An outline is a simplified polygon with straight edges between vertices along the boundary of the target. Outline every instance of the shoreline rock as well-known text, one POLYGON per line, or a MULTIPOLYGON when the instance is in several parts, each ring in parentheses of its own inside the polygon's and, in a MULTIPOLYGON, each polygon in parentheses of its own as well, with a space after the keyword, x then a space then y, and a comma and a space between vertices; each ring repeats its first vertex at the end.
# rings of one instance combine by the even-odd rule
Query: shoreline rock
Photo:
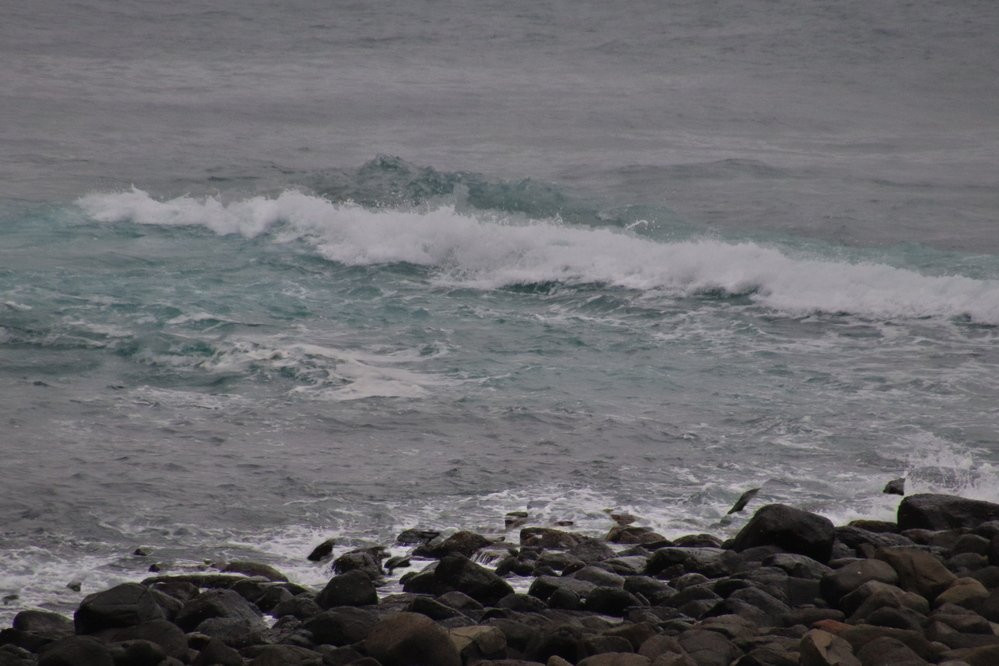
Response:
POLYGON ((519 513, 506 523, 521 527, 519 544, 500 542, 464 530, 436 543, 437 533, 411 530, 399 538, 428 559, 426 566, 403 576, 403 593, 379 597, 376 587, 382 584, 381 549, 352 551, 336 559, 335 573, 322 590, 295 585, 274 569, 249 562, 230 563, 225 573, 152 577, 138 583, 124 583, 85 597, 72 619, 46 611, 24 610, 0 634, 0 666, 165 666, 222 664, 226 666, 408 666, 417 665, 594 666, 903 664, 999 664, 999 505, 943 495, 914 495, 901 500, 896 523, 865 521, 838 527, 817 514, 778 504, 761 506, 735 538, 725 543, 710 535, 692 535, 671 541, 617 520, 604 540, 562 529, 521 526, 519 513))

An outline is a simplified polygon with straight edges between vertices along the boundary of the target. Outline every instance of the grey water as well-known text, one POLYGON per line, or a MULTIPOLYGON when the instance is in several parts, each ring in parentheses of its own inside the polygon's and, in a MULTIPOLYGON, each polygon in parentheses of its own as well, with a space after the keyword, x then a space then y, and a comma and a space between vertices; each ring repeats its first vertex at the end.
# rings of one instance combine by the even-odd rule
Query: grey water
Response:
POLYGON ((102 585, 142 578, 152 560, 173 571, 234 557, 268 560, 303 582, 321 582, 328 572, 303 560, 310 547, 332 535, 341 549, 390 541, 402 527, 467 528, 501 534, 503 512, 526 508, 537 521, 569 520, 596 535, 610 526, 605 509, 626 509, 663 533, 733 532, 746 518, 721 519, 745 488, 762 486, 759 501, 784 501, 842 520, 891 516, 898 498, 880 494, 886 480, 905 475, 909 489, 999 499, 999 49, 999 7, 991 2, 480 2, 128 2, 41 0, 0 5, 0 585, 3 618, 29 605, 65 610, 102 585))

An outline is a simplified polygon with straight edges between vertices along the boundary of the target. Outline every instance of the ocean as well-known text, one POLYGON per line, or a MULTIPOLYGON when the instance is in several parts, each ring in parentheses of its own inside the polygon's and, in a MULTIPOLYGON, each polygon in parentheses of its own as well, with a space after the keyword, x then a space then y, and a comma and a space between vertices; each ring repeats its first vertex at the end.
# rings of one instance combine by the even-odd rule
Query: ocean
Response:
POLYGON ((306 585, 325 582, 329 567, 304 560, 311 547, 332 536, 338 553, 363 545, 390 545, 402 528, 469 529, 500 536, 506 511, 527 510, 538 525, 566 521, 595 536, 612 526, 609 510, 626 511, 667 536, 705 532, 729 537, 762 503, 785 502, 836 520, 892 518, 899 498, 880 492, 887 481, 904 476, 908 492, 943 492, 999 501, 999 18, 995 2, 761 0, 628 2, 333 2, 36 0, 4 3, 0 40, 0 620, 28 606, 71 612, 82 596, 121 581, 142 579, 153 563, 170 573, 232 559, 267 561, 306 585), (748 512, 726 517, 731 502, 752 486, 762 489, 748 512))

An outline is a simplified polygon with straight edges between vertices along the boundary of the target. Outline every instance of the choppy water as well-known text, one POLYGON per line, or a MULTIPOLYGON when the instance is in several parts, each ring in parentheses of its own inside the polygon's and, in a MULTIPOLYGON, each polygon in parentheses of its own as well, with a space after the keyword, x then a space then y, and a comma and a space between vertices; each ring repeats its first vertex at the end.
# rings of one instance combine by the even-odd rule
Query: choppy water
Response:
POLYGON ((64 610, 109 581, 141 577, 151 559, 130 555, 140 544, 172 567, 194 567, 202 558, 251 557, 272 562, 305 582, 321 582, 326 572, 302 561, 316 542, 335 535, 343 547, 381 541, 412 525, 500 531, 504 511, 527 508, 541 521, 570 519, 596 533, 610 526, 604 508, 625 508, 667 534, 737 529, 718 522, 743 489, 762 485, 761 497, 817 510, 836 520, 891 516, 898 498, 879 493, 886 480, 905 475, 911 491, 935 490, 999 499, 999 168, 997 11, 991 3, 742 3, 738 9, 701 2, 637 5, 626 12, 598 3, 495 3, 476 9, 434 2, 379 6, 299 2, 276 9, 245 3, 91 3, 17 5, 0 30, 0 311, 0 592, 19 595, 0 614, 35 604, 64 610))

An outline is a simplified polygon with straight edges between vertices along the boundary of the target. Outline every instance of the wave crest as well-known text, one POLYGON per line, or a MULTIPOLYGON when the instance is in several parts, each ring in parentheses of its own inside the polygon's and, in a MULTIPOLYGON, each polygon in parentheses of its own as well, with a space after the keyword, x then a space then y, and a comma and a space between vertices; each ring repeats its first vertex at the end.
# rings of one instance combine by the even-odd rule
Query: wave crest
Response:
POLYGON ((999 325, 999 281, 959 276, 934 276, 885 264, 847 261, 815 256, 799 257, 759 243, 698 239, 664 243, 617 228, 566 225, 555 219, 529 221, 509 216, 465 214, 448 205, 428 210, 370 209, 351 203, 334 203, 324 198, 290 190, 275 197, 255 197, 228 202, 214 197, 181 197, 160 202, 137 188, 129 192, 90 194, 77 203, 94 221, 203 227, 222 235, 238 234, 251 239, 268 233, 276 242, 303 241, 326 259, 348 265, 407 263, 430 268, 437 283, 488 289, 531 283, 598 284, 682 297, 720 294, 744 296, 763 306, 789 313, 846 313, 875 318, 967 317, 977 322, 999 325))

